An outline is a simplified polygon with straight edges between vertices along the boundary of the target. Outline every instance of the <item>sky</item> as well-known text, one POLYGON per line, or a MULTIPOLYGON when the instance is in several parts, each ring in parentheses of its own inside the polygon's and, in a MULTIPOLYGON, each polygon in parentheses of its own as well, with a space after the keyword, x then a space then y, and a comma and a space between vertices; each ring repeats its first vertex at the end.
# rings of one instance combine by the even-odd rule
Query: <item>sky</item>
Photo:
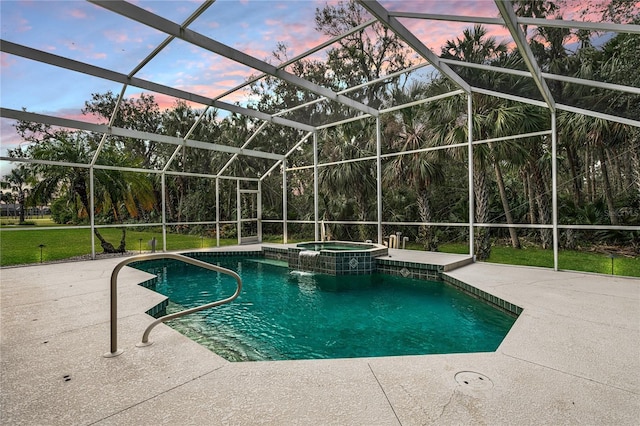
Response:
MULTIPOLYGON (((167 35, 85 1, 27 0, 0 0, 0 31, 2 39, 128 75, 167 35)), ((279 42, 284 42, 293 57, 330 38, 315 30, 314 15, 316 8, 324 7, 326 0, 218 0, 190 25, 190 29, 263 60, 274 62, 271 53, 279 42)), ((42 64, 5 53, 0 53, 0 105, 4 107, 87 121, 96 121, 81 114, 81 109, 92 94, 110 91, 117 95, 123 87, 119 84, 42 64)), ((174 40, 135 76, 211 97, 215 97, 240 84, 257 71, 179 40, 174 40)), ((389 10, 496 17, 498 12, 493 0, 394 0, 381 2, 389 10)), ((437 54, 446 40, 458 37, 471 24, 401 19, 403 23, 437 54)), ((131 3, 180 24, 199 7, 201 1, 136 0, 131 3)), ((21 143, 9 119, 0 119, 0 155, 6 155, 6 150, 21 143)), ((506 28, 491 25, 489 32, 500 40, 511 41, 506 28)), ((156 100, 163 109, 174 104, 175 99, 155 93, 156 100)), ((240 91, 221 100, 228 102, 242 102, 247 99, 244 91, 240 91)), ((130 86, 124 94, 128 97, 140 96, 141 89, 130 86)), ((5 173, 7 165, 0 162, 0 177, 5 173)))

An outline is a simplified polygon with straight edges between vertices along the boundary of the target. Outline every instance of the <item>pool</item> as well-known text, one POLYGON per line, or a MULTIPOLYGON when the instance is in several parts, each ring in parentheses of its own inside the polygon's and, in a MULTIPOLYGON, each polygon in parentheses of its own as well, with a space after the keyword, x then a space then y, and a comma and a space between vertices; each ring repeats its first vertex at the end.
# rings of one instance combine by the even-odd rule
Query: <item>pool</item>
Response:
MULTIPOLYGON (((243 279, 243 291, 239 298, 229 304, 192 314, 166 323, 230 361, 277 360, 368 357, 495 351, 514 322, 514 318, 441 282, 424 281, 374 273, 369 275, 343 277, 288 270, 287 263, 261 258, 230 257, 208 258, 213 263, 235 270, 243 279)), ((173 261, 147 261, 132 265, 158 276, 154 290, 169 297, 168 313, 203 304, 228 296, 235 290, 235 280, 186 264, 173 261)))

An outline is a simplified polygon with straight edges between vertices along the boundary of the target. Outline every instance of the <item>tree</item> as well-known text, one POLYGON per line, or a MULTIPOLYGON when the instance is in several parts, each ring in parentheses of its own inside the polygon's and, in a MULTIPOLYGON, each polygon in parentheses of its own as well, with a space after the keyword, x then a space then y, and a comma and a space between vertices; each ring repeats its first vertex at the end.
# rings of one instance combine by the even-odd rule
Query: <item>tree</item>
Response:
MULTIPOLYGON (((343 38, 338 42, 338 46, 328 51, 327 65, 332 77, 336 81, 336 88, 343 89, 373 81, 385 75, 410 67, 414 63, 410 58, 410 50, 395 33, 379 22, 376 22, 370 26, 360 30, 343 38)), ((342 1, 335 5, 327 5, 321 9, 317 8, 315 16, 316 30, 322 33, 333 37, 343 34, 349 30, 366 22, 367 18, 367 11, 355 1, 351 0, 346 2, 342 1)), ((379 107, 387 93, 390 83, 395 84, 399 81, 400 77, 396 77, 388 81, 381 81, 367 86, 359 91, 351 92, 350 96, 375 108, 379 107)))
MULTIPOLYGON (((86 115, 93 115, 104 119, 108 124, 114 111, 118 105, 113 125, 118 127, 153 133, 162 133, 162 122, 159 108, 153 96, 142 93, 139 98, 123 98, 119 105, 116 97, 111 91, 102 94, 98 93, 91 94, 91 100, 85 102, 85 107, 81 112, 86 115)), ((166 157, 171 150, 166 144, 159 144, 155 142, 129 138, 111 137, 109 142, 121 148, 125 147, 135 158, 142 159, 141 164, 142 168, 151 168, 157 166, 162 157, 166 157)))
MULTIPOLYGON (((137 217, 141 210, 153 209, 154 193, 149 178, 139 173, 94 169, 95 214, 107 223, 121 223, 127 218, 137 217)), ((83 164, 90 163, 98 143, 94 135, 80 131, 53 130, 48 126, 27 122, 19 122, 17 126, 18 132, 27 140, 34 142, 25 152, 14 150, 9 152, 10 157, 26 156, 33 159, 83 164)), ((33 194, 40 199, 49 201, 61 193, 68 193, 75 204, 76 221, 88 218, 91 213, 89 185, 90 173, 89 168, 54 165, 46 163, 33 163, 28 166, 30 171, 39 177, 39 182, 33 186, 33 194)), ((104 148, 101 154, 108 163, 124 167, 137 167, 140 163, 125 149, 120 151, 114 144, 104 148)), ((122 228, 122 238, 117 249, 103 237, 96 227, 93 232, 99 240, 104 251, 110 253, 125 251, 126 228, 122 228)))
MULTIPOLYGON (((369 200, 376 198, 376 174, 371 161, 354 161, 322 167, 319 172, 319 186, 322 192, 331 195, 338 194, 345 197, 346 200, 355 200, 355 208, 359 221, 367 221, 370 207, 375 204, 369 200)), ((319 139, 323 141, 320 156, 328 162, 334 162, 372 156, 375 151, 375 128, 367 119, 345 124, 329 129, 322 134, 319 139)), ((364 225, 358 225, 358 237, 362 242, 371 238, 364 225)), ((343 208, 348 208, 348 205, 343 204, 343 208)))
MULTIPOLYGON (((512 147, 511 152, 498 151, 496 144, 484 144, 474 148, 474 174, 475 216, 477 223, 489 223, 489 195, 487 169, 493 167, 499 187, 504 214, 508 224, 513 224, 501 170, 501 161, 505 158, 513 157, 516 152, 512 147)), ((512 134, 516 130, 513 125, 522 121, 524 111, 504 101, 482 95, 475 95, 473 105, 473 129, 474 139, 487 139, 512 134)), ((476 25, 471 29, 464 29, 462 38, 447 41, 442 49, 441 56, 467 62, 488 63, 508 60, 506 44, 498 43, 494 37, 488 37, 486 29, 481 25, 476 25)), ((449 98, 433 103, 429 108, 431 120, 436 123, 435 144, 466 142, 468 130, 466 126, 466 111, 459 101, 449 98), (458 105, 451 105, 441 108, 446 103, 458 105)), ((476 247, 476 255, 479 260, 484 260, 489 257, 491 246, 489 228, 481 228, 478 232, 478 243, 476 247)), ((482 87, 488 84, 494 85, 498 81, 502 86, 507 82, 493 79, 489 82, 483 80, 489 78, 486 73, 480 73, 476 70, 463 68, 461 75, 469 81, 482 87)), ((513 246, 520 246, 515 228, 509 228, 513 246)))
MULTIPOLYGON (((432 222, 432 211, 430 199, 430 193, 431 185, 444 182, 443 164, 434 152, 417 152, 396 156, 386 164, 383 173, 383 180, 389 188, 399 187, 399 181, 410 186, 415 193, 419 217, 421 222, 432 222)), ((427 143, 430 136, 428 122, 424 114, 424 106, 415 106, 410 108, 403 108, 386 123, 384 132, 387 146, 396 151, 411 151, 427 147, 427 143)), ((405 91, 397 89, 391 94, 394 104, 408 103, 425 97, 428 92, 428 85, 416 81, 408 86, 405 91)), ((420 225, 418 233, 418 239, 428 251, 436 251, 438 247, 438 241, 430 225, 420 225)))
POLYGON ((14 168, 6 175, 2 178, 4 179, 0 184, 2 188, 9 189, 17 201, 19 208, 19 222, 21 223, 25 222, 26 203, 27 197, 30 193, 33 180, 32 176, 26 165, 21 165, 14 168))

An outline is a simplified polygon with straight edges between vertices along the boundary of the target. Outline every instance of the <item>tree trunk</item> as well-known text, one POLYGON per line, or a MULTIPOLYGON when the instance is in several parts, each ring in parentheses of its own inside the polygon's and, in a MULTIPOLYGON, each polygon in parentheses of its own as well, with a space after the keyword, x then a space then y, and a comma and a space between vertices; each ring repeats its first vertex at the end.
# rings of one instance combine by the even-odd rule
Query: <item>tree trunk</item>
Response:
POLYGON ((19 223, 21 223, 25 222, 25 198, 24 190, 20 190, 18 194, 18 202, 20 210, 19 215, 19 223))
POLYGON ((174 219, 172 205, 172 199, 168 185, 165 185, 165 206, 162 205, 162 198, 161 196, 157 198, 159 201, 159 210, 162 216, 163 209, 166 209, 165 214, 168 221, 173 221, 174 219))
POLYGON ((582 195, 581 191, 582 187, 582 179, 578 172, 579 164, 579 160, 574 148, 569 145, 566 149, 568 162, 571 175, 573 192, 573 196, 574 202, 576 206, 580 206, 582 203, 582 195))
POLYGON ((104 253, 119 253, 112 244, 105 240, 103 236, 102 236, 97 228, 94 228, 94 232, 95 236, 99 239, 104 253))
POLYGON ((595 167, 592 150, 588 146, 586 153, 588 160, 587 162, 588 166, 588 173, 587 177, 590 185, 590 195, 589 199, 592 204, 595 201, 597 192, 597 183, 596 178, 595 167))
POLYGON ((632 170, 633 174, 632 178, 635 183, 635 188, 637 191, 637 196, 640 200, 640 136, 637 131, 635 138, 632 142, 631 157, 632 170))
POLYGON ((528 202, 528 209, 529 223, 533 224, 537 223, 536 219, 535 208, 535 201, 533 185, 530 175, 526 167, 522 171, 523 180, 526 186, 526 191, 528 202))
MULTIPOLYGON (((486 173, 483 166, 476 162, 474 177, 474 191, 476 202, 476 210, 475 214, 477 223, 486 223, 489 215, 489 196, 486 181, 486 173)), ((477 231, 475 253, 477 260, 482 261, 489 259, 491 251, 490 228, 483 227, 479 227, 477 231)))
MULTIPOLYGON (((358 206, 358 211, 359 221, 366 221, 366 211, 367 207, 366 204, 367 200, 363 197, 361 192, 359 192, 360 195, 356 197, 356 202, 358 206)), ((357 228, 358 232, 359 240, 365 242, 368 238, 367 226, 364 224, 358 224, 357 228)))
MULTIPOLYGON (((508 225, 513 225, 514 223, 511 213, 506 193, 503 176, 501 170, 500 166, 498 161, 494 159, 493 163, 500 196, 506 220, 508 225)), ((513 248, 520 249, 521 247, 516 228, 508 228, 512 245, 513 248)))
MULTIPOLYGON (((75 180, 74 185, 74 191, 78 194, 81 203, 84 208, 86 213, 91 217, 95 213, 90 211, 90 205, 89 196, 87 192, 87 188, 86 183, 84 177, 81 176, 75 180)), ((78 211, 78 218, 83 217, 78 211)))
MULTIPOLYGON (((548 203, 545 191, 545 187, 541 173, 535 161, 530 161, 530 165, 532 181, 534 187, 537 209, 538 207, 538 221, 542 224, 551 224, 549 208, 549 203, 548 203)), ((542 248, 546 249, 550 247, 552 243, 552 232, 548 229, 541 229, 540 233, 542 248)))
POLYGON ((617 160, 615 155, 612 155, 612 149, 605 149, 605 156, 607 160, 610 184, 614 197, 622 191, 623 185, 622 174, 622 170, 617 160))
MULTIPOLYGON (((432 222, 432 217, 431 208, 427 189, 425 188, 418 191, 417 202, 418 211, 421 222, 432 222)), ((438 251, 438 241, 436 237, 434 237, 432 227, 428 225, 419 225, 418 236, 419 240, 424 246, 425 250, 430 251, 438 251)))
POLYGON ((613 197, 611 185, 609 177, 605 150, 602 144, 598 144, 598 148, 597 148, 600 161, 604 193, 611 225, 618 225, 619 223, 616 212, 613 197))
POLYGON ((121 253, 125 253, 126 249, 126 228, 122 228, 122 234, 120 244, 118 248, 118 252, 121 253))

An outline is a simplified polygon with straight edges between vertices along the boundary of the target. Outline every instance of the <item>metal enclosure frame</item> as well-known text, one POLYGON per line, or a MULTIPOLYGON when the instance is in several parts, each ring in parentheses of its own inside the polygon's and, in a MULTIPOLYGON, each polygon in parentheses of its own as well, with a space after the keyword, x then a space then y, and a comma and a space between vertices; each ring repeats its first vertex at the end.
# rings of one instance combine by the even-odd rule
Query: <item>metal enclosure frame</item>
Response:
POLYGON ((88 0, 95 5, 166 34, 166 38, 127 75, 0 39, 0 52, 123 84, 109 124, 103 125, 0 107, 0 116, 8 119, 23 120, 100 133, 103 137, 90 163, 84 164, 0 157, 4 161, 50 164, 90 169, 91 225, 79 227, 92 230, 92 257, 95 258, 93 230, 97 228, 131 226, 162 226, 163 250, 167 250, 167 226, 199 224, 214 225, 219 246, 221 224, 235 223, 238 228, 238 243, 242 242, 241 228, 244 220, 257 221, 258 241, 262 241, 262 223, 282 223, 284 243, 288 241, 288 223, 313 223, 315 240, 319 239, 318 174, 320 168, 354 161, 375 161, 376 185, 376 221, 354 221, 334 223, 373 225, 377 227, 377 243, 383 243, 383 225, 422 225, 467 227, 469 234, 469 253, 474 254, 474 230, 479 227, 547 228, 553 231, 554 269, 558 270, 558 241, 560 229, 612 229, 634 231, 640 230, 640 226, 572 225, 558 225, 556 111, 561 110, 639 127, 640 121, 556 103, 547 85, 547 80, 556 80, 638 95, 640 88, 557 75, 541 71, 528 45, 522 25, 530 25, 640 34, 640 25, 628 25, 527 18, 518 18, 509 0, 494 0, 501 16, 493 18, 390 11, 377 1, 358 1, 374 18, 343 34, 332 38, 278 66, 273 65, 187 28, 214 3, 206 0, 182 23, 176 23, 125 1, 88 0), (437 100, 449 96, 465 96, 467 103, 468 140, 459 146, 468 148, 468 195, 469 217, 467 223, 426 223, 384 222, 383 215, 382 160, 389 157, 452 147, 434 147, 408 152, 382 153, 381 115, 423 103, 437 100), (285 71, 287 66, 379 21, 397 35, 425 61, 393 75, 401 75, 431 64, 460 89, 446 94, 384 109, 376 109, 352 99, 347 95, 352 91, 380 81, 391 76, 336 92, 285 71), (473 150, 476 145, 532 136, 550 136, 552 148, 552 223, 538 225, 518 224, 474 223, 473 150), (505 26, 522 54, 527 70, 516 70, 439 58, 414 35, 398 18, 423 19, 505 26), (214 98, 204 96, 136 77, 144 66, 151 61, 176 38, 259 71, 260 75, 214 98), (162 189, 162 219, 160 223, 121 225, 96 225, 94 218, 94 171, 100 169, 160 174, 162 189), (203 105, 204 111, 184 136, 175 137, 115 127, 113 123, 126 90, 129 85, 203 105), (543 107, 549 110, 551 126, 547 131, 487 140, 473 140, 473 93, 493 96, 543 107), (181 175, 211 179, 216 189, 215 221, 167 223, 165 191, 166 176, 181 175), (345 123, 375 117, 376 151, 374 156, 321 164, 318 149, 318 131, 345 123), (222 98, 243 88, 266 75, 283 80, 319 97, 314 101, 272 114, 224 102, 222 98), (175 145, 173 154, 161 170, 140 169, 102 165, 97 162, 109 134, 175 145), (190 139, 210 107, 251 117, 263 121, 240 148, 190 139), (525 76, 533 79, 543 101, 472 86, 450 68, 451 64, 488 71, 525 76), (314 179, 313 221, 292 221, 288 219, 288 173, 312 168, 314 179), (233 154, 230 160, 216 173, 184 173, 169 170, 180 151, 187 147, 233 154), (324 100, 331 100, 353 110, 358 115, 337 122, 316 126, 281 117, 288 113, 324 100), (288 153, 270 153, 249 148, 253 140, 268 124, 290 127, 300 132, 300 139, 288 153), (262 220, 262 181, 276 172, 281 172, 283 217, 279 220, 262 220), (265 174, 251 178, 224 175, 239 156, 250 156, 274 162, 265 174), (236 181, 237 220, 221 221, 219 201, 220 179, 236 181), (288 167, 288 158, 304 144, 312 144, 313 164, 306 166, 288 167), (257 195, 257 218, 242 219, 240 211, 241 196, 244 192, 257 195), (257 190, 241 189, 241 180, 257 184, 257 190))

